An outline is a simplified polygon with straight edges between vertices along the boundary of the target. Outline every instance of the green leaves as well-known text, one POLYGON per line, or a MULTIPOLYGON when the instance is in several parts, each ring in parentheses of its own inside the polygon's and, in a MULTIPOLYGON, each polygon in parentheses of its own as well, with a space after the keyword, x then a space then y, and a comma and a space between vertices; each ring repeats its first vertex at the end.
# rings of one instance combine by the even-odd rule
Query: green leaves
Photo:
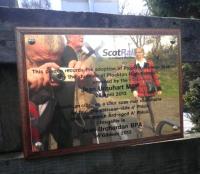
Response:
POLYGON ((171 17, 177 17, 192 18, 190 17, 196 18, 200 18, 200 1, 198 0, 145 0, 147 6, 152 14, 152 15, 156 16, 171 17))
POLYGON ((188 109, 191 114, 191 120, 195 125, 195 129, 199 131, 200 129, 200 77, 199 77, 194 80, 190 81, 189 86, 189 91, 187 91, 184 97, 185 105, 188 109))

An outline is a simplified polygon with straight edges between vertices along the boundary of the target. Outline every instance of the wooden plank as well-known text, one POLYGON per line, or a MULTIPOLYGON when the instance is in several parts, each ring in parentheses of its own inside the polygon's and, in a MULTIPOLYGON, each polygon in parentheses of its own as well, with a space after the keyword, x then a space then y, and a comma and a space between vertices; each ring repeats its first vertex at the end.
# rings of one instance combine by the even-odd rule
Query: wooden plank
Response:
POLYGON ((0 151, 4 152, 11 151, 16 151, 21 150, 21 120, 19 112, 19 99, 18 92, 17 75, 16 64, 0 64, 0 116, 0 133, 1 131, 0 138, 0 151))
POLYGON ((58 157, 34 160, 28 161, 24 160, 22 155, 18 154, 15 156, 7 155, 7 159, 0 159, 0 173, 13 174, 11 173, 38 174, 53 174, 62 173, 79 174, 77 173, 86 174, 90 173, 103 174, 110 174, 112 173, 117 174, 128 173, 133 174, 131 173, 145 174, 149 173, 162 174, 184 174, 198 174, 200 167, 200 161, 198 157, 199 155, 200 149, 199 145, 200 141, 199 139, 191 139, 189 140, 172 141, 147 145, 130 147, 119 148, 110 150, 103 150, 73 155, 69 155, 58 157))
POLYGON ((6 47, 0 47, 0 62, 3 63, 15 63, 16 65, 16 52, 15 48, 13 49, 14 48, 9 48, 5 46, 6 47))
POLYGON ((13 40, 14 42, 15 38, 15 33, 12 31, 7 31, 9 30, 3 31, 0 30, 0 41, 3 40, 13 40))
MULTIPOLYGON (((8 34, 11 30, 13 34, 7 37, 12 39, 15 31, 15 27, 20 26, 32 27, 30 26, 39 27, 91 27, 128 28, 180 28, 182 37, 181 41, 182 47, 182 58, 184 62, 186 61, 190 62, 199 61, 200 59, 200 48, 195 45, 200 45, 200 36, 199 32, 200 24, 199 20, 193 19, 169 18, 154 17, 132 16, 126 16, 105 14, 101 14, 95 13, 96 14, 85 13, 61 12, 48 10, 36 10, 18 9, 4 8, 0 7, 0 30, 8 34)), ((9 61, 16 62, 15 56, 11 59, 8 59, 8 63, 9 61)), ((2 59, 0 55, 0 62, 1 62, 7 59, 2 59)), ((0 38, 5 36, 0 34, 0 38)))

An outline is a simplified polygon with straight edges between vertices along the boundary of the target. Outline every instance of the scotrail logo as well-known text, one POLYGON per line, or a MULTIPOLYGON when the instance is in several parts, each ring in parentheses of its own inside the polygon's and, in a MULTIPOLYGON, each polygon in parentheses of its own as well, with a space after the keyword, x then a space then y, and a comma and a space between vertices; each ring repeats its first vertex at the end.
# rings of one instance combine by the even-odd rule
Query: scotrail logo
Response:
POLYGON ((119 49, 115 50, 103 49, 102 54, 101 53, 102 57, 134 57, 134 49, 119 49))
POLYGON ((84 42, 84 45, 86 49, 85 51, 88 53, 88 57, 92 55, 93 55, 97 58, 124 58, 135 57, 134 50, 135 49, 117 48, 115 49, 111 48, 107 49, 109 48, 104 47, 104 43, 102 41, 100 45, 95 48, 93 48, 90 44, 86 42, 85 44, 84 42))

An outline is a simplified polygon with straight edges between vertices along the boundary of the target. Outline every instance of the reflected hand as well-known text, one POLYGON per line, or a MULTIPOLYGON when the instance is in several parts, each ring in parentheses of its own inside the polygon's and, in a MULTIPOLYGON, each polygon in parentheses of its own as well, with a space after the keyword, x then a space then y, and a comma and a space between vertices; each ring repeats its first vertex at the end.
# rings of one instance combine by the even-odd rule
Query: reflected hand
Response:
POLYGON ((161 95, 162 93, 162 91, 160 90, 156 92, 158 93, 156 94, 161 95))
POLYGON ((27 80, 29 84, 31 89, 37 90, 41 88, 42 87, 49 86, 47 85, 54 86, 58 86, 58 84, 54 82, 51 81, 49 74, 49 68, 50 68, 58 69, 60 67, 57 64, 53 63, 46 63, 42 65, 43 66, 28 69, 27 72, 27 80))
POLYGON ((95 73, 94 72, 90 67, 86 67, 88 66, 83 62, 81 61, 71 60, 68 65, 69 68, 73 68, 77 69, 77 72, 75 72, 75 75, 78 79, 83 80, 88 76, 94 76, 95 73))
POLYGON ((133 91, 133 96, 137 98, 138 96, 138 92, 137 91, 133 91))

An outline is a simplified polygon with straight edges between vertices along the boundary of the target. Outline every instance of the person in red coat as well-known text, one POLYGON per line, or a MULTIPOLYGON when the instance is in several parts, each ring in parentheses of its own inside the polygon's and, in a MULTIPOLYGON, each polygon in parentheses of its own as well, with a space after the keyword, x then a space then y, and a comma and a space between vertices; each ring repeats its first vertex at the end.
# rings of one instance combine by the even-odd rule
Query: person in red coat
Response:
POLYGON ((157 94, 160 95, 162 94, 160 82, 157 75, 155 70, 153 61, 149 59, 147 60, 144 56, 144 49, 140 47, 139 47, 135 49, 135 52, 136 58, 130 65, 130 70, 129 79, 130 87, 134 97, 138 98, 138 97, 143 99, 143 101, 146 101, 149 112, 151 119, 152 129, 155 134, 155 121, 154 116, 151 105, 151 98, 157 94))

